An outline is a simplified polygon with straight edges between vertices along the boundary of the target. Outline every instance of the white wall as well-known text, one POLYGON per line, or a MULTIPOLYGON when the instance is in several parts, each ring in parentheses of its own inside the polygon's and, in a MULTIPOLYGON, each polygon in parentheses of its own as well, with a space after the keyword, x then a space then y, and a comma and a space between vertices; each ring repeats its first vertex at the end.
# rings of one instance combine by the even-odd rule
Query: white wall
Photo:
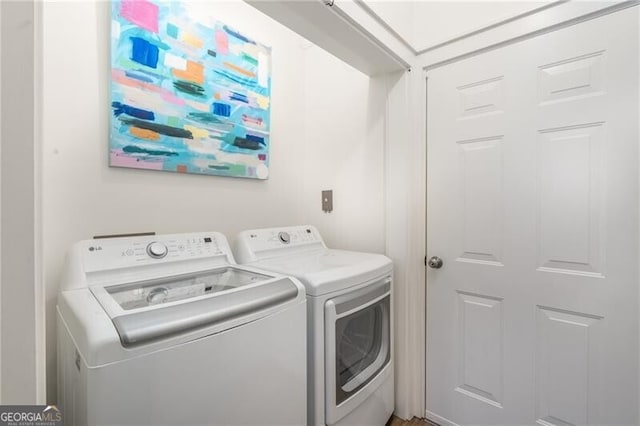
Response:
MULTIPOLYGON (((1 310, 2 302, 2 259, 1 244, 0 246, 0 402, 3 402, 2 395, 2 322, 2 308, 1 310)), ((2 128, 2 50, 2 32, 0 31, 0 130, 2 128)), ((1 222, 2 224, 2 209, 1 172, 0 175, 0 242, 2 238, 1 222)), ((2 160, 2 132, 0 131, 0 165, 2 160)), ((0 24, 2 21, 2 10, 3 8, 2 3, 0 3, 0 24)))
POLYGON ((307 50, 305 89, 305 163, 308 167, 305 171, 305 190, 303 195, 304 215, 307 221, 316 225, 329 246, 384 253, 384 161, 383 154, 386 87, 384 79, 369 79, 318 47, 312 46, 307 50), (321 211, 321 190, 333 189, 333 212, 328 214, 321 211))
POLYGON ((343 64, 242 2, 215 2, 210 5, 214 16, 273 48, 272 77, 272 125, 270 179, 263 181, 108 168, 109 74, 109 3, 93 2, 45 2, 43 14, 44 30, 43 86, 44 236, 47 319, 47 372, 49 401, 55 401, 55 303, 65 254, 72 242, 95 235, 143 231, 182 232, 208 229, 221 231, 231 237, 244 228, 306 223, 316 224, 332 246, 380 251, 384 248, 382 170, 383 117, 369 103, 380 96, 379 88, 371 89, 368 78, 343 64), (334 214, 324 215, 320 210, 320 189, 333 188, 336 194, 334 214), (323 78, 324 71, 336 78, 330 83, 323 78))
POLYGON ((2 293, 1 348, 2 404, 26 404, 41 403, 42 395, 39 391, 39 384, 42 380, 42 363, 40 335, 40 309, 37 305, 41 291, 37 265, 39 258, 37 244, 39 228, 36 223, 38 173, 34 171, 36 130, 34 114, 34 46, 35 42, 34 21, 34 3, 30 1, 2 3, 2 21, 0 25, 2 46, 2 126, 1 130, 2 146, 1 181, 2 209, 1 270, 2 293))

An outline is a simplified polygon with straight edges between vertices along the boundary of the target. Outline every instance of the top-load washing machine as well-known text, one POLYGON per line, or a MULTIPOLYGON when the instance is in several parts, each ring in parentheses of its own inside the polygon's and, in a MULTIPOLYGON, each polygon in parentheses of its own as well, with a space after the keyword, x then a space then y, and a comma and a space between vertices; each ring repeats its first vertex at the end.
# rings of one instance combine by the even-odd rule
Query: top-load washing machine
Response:
POLYGON ((72 248, 58 301, 58 396, 66 426, 136 425, 200 425, 300 425, 306 423, 306 303, 304 287, 294 278, 236 265, 226 238, 218 232, 90 240, 77 243, 72 248))
POLYGON ((235 253, 239 263, 298 277, 306 287, 308 304, 308 425, 384 425, 394 411, 394 390, 392 302, 392 261, 384 255, 329 249, 314 226, 297 226, 280 228, 248 230, 238 234, 235 253))

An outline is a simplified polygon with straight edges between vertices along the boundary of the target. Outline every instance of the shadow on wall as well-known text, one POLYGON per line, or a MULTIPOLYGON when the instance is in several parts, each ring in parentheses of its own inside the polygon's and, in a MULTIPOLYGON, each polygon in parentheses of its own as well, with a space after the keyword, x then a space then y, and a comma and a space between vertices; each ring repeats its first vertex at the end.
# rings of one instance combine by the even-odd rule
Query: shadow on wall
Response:
POLYGON ((330 247, 354 250, 384 253, 384 162, 385 110, 387 86, 384 77, 372 78, 358 71, 315 45, 307 50, 307 74, 305 90, 306 127, 305 164, 315 163, 319 165, 315 174, 305 177, 304 204, 306 220, 317 227, 330 247), (321 190, 333 189, 334 211, 328 214, 321 211, 321 190))

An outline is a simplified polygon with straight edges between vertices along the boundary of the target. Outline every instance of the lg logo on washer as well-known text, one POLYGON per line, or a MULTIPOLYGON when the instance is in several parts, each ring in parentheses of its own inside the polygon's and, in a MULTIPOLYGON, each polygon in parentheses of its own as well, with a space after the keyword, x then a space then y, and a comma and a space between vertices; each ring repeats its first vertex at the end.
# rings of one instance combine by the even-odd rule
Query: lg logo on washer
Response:
POLYGON ((97 251, 101 251, 104 249, 100 246, 91 246, 87 249, 91 252, 97 251))

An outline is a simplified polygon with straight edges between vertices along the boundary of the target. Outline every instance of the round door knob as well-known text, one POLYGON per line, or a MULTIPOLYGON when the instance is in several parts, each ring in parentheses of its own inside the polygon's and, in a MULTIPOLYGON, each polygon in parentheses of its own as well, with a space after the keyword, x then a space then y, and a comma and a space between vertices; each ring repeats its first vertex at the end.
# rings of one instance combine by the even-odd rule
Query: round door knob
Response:
POLYGON ((154 258, 162 258, 166 256, 168 252, 168 251, 167 247, 163 244, 159 242, 151 242, 147 247, 147 251, 148 255, 154 258))
POLYGON ((441 268, 443 265, 443 260, 435 255, 428 260, 428 265, 430 268, 437 269, 441 268))

